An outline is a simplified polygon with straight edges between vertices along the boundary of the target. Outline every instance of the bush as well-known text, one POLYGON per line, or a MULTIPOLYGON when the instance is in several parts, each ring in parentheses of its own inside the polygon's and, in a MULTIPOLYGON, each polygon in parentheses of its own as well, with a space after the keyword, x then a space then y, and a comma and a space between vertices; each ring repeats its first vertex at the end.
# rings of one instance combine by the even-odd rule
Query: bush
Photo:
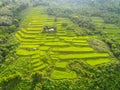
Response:
POLYGON ((8 26, 12 25, 12 18, 8 16, 0 16, 0 26, 8 26))
POLYGON ((92 30, 96 30, 96 28, 94 24, 90 18, 88 17, 79 16, 81 17, 70 16, 72 17, 69 17, 71 21, 79 25, 79 27, 86 28, 92 30))
POLYGON ((8 10, 10 9, 6 7, 2 7, 0 10, 0 16, 13 16, 13 14, 11 10, 8 10))
POLYGON ((32 82, 35 83, 41 82, 43 77, 43 74, 39 72, 36 72, 32 74, 32 82))
POLYGON ((12 75, 7 76, 9 77, 4 77, 0 80, 0 84, 1 86, 0 87, 2 87, 2 90, 9 90, 7 89, 11 90, 10 89, 15 87, 22 79, 21 75, 19 74, 16 74, 12 75))
POLYGON ((62 26, 63 27, 67 27, 69 25, 66 23, 62 23, 61 27, 62 26))
POLYGON ((9 31, 8 29, 9 33, 12 33, 16 31, 17 27, 15 25, 11 25, 10 27, 9 25, 9 31))
POLYGON ((89 39, 88 41, 92 48, 94 48, 96 51, 101 52, 110 52, 110 50, 106 43, 98 39, 89 39))
POLYGON ((35 89, 36 87, 37 84, 38 86, 38 83, 42 82, 43 74, 40 72, 36 72, 32 74, 32 85, 31 90, 35 89))

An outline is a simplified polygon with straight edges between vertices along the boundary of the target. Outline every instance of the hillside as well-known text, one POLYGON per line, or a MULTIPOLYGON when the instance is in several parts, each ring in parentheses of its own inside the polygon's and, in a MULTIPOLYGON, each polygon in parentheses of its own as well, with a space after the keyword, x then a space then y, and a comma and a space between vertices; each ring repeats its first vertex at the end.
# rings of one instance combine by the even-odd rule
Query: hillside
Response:
POLYGON ((0 79, 0 90, 119 90, 120 66, 120 36, 119 38, 120 30, 120 20, 119 16, 120 16, 119 8, 120 4, 120 0, 73 0, 29 0, 25 1, 21 0, 0 0, 0 19, 1 17, 0 26, 0 79))

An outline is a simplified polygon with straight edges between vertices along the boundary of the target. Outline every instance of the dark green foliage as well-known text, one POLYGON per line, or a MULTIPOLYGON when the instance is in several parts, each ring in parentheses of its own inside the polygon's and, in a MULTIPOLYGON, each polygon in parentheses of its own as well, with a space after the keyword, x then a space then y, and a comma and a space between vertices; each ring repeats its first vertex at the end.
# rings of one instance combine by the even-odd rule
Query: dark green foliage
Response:
POLYGON ((25 2, 21 0, 19 3, 19 1, 9 0, 11 1, 2 0, 2 4, 0 10, 0 37, 1 35, 0 40, 0 63, 6 62, 5 61, 6 57, 10 54, 10 52, 14 51, 17 42, 11 43, 10 40, 12 38, 9 38, 13 36, 10 34, 16 31, 18 26, 19 26, 21 16, 20 19, 18 16, 19 12, 27 7, 27 2, 25 2))
POLYGON ((70 70, 75 71, 78 75, 78 76, 82 77, 86 77, 89 78, 93 77, 92 73, 96 71, 93 69, 93 68, 83 61, 78 62, 80 61, 74 61, 70 63, 68 67, 69 67, 70 70))
POLYGON ((32 80, 33 78, 32 82, 35 83, 41 82, 43 77, 43 74, 39 72, 34 72, 36 73, 32 74, 32 80))
MULTIPOLYGON (((105 90, 103 89, 107 90, 112 89, 119 90, 119 87, 115 87, 119 84, 115 84, 112 82, 118 81, 117 78, 120 77, 120 74, 116 71, 119 71, 119 69, 120 66, 118 62, 115 63, 115 62, 107 64, 106 65, 104 64, 97 67, 93 67, 83 62, 79 61, 74 61, 70 63, 69 66, 71 69, 71 70, 75 71, 79 75, 78 79, 68 80, 69 79, 59 80, 52 80, 48 78, 43 78, 43 82, 36 80, 34 80, 39 82, 40 83, 36 84, 35 88, 40 88, 37 90, 41 89, 42 90, 105 90), (111 78, 115 78, 115 80, 113 79, 111 78), (114 65, 112 64, 114 63, 114 65), (116 70, 117 68, 118 70, 116 70), (111 83, 108 83, 109 82, 111 83)), ((39 77, 36 78, 39 79, 39 77)), ((35 77, 37 76, 36 74, 35 77)))
POLYGON ((120 20, 119 15, 115 14, 112 14, 108 13, 104 16, 103 17, 105 23, 114 24, 119 24, 120 22, 120 20))
POLYGON ((32 74, 32 85, 31 90, 33 90, 38 83, 41 82, 42 82, 43 76, 43 74, 39 72, 36 72, 32 74))
POLYGON ((0 18, 1 22, 0 20, 0 25, 4 26, 8 26, 12 25, 12 18, 10 17, 5 16, 1 16, 0 18))
POLYGON ((8 42, 7 39, 8 41, 8 37, 6 35, 4 38, 0 39, 0 44, 1 42, 0 49, 0 53, 1 51, 0 55, 1 59, 0 57, 0 63, 3 63, 5 60, 6 55, 8 55, 9 50, 10 49, 6 47, 10 47, 6 44, 4 44, 8 42))
POLYGON ((120 68, 120 64, 119 62, 115 62, 107 64, 99 65, 101 66, 93 67, 88 65, 83 62, 77 61, 73 62, 70 63, 70 68, 74 71, 76 71, 79 75, 78 79, 68 80, 69 79, 59 80, 53 80, 46 78, 48 79, 44 79, 44 82, 42 84, 42 90, 119 90, 120 88, 119 84, 120 72, 119 74, 120 68))
POLYGON ((17 74, 13 74, 15 75, 10 75, 7 77, 3 77, 0 81, 0 86, 2 90, 9 90, 7 89, 12 90, 12 88, 13 88, 20 82, 22 78, 21 75, 17 74))
POLYGON ((61 27, 62 26, 63 27, 67 27, 69 25, 66 23, 62 23, 61 27))
MULTIPOLYGON (((27 3, 21 0, 20 3, 18 0, 17 2, 13 1, 5 1, 7 2, 3 1, 3 5, 0 9, 0 26, 9 26, 15 23, 13 23, 15 17, 17 14, 28 6, 27 3)), ((17 26, 16 23, 15 25, 17 26)))
POLYGON ((79 16, 81 17, 70 17, 71 21, 72 21, 80 26, 80 27, 85 28, 92 30, 95 30, 95 27, 91 19, 87 17, 79 16))
POLYGON ((115 57, 116 56, 120 61, 120 47, 119 43, 116 39, 112 38, 114 39, 110 39, 106 36, 107 37, 103 39, 109 46, 115 57))

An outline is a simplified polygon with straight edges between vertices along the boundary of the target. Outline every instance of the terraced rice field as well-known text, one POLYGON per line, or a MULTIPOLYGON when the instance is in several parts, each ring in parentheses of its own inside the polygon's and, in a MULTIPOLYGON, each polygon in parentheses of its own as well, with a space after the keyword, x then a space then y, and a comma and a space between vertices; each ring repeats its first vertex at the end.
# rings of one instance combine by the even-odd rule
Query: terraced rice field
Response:
POLYGON ((120 41, 120 36, 119 38, 120 34, 120 28, 117 26, 113 24, 105 24, 102 18, 98 17, 92 17, 93 22, 96 24, 97 28, 97 29, 102 30, 102 32, 106 34, 110 39, 114 39, 119 41, 118 42, 120 41), (99 28, 99 26, 100 26, 100 27, 99 28))
POLYGON ((33 8, 29 14, 24 21, 23 20, 22 26, 18 32, 16 34, 17 39, 19 40, 20 44, 16 52, 19 57, 25 57, 29 58, 30 64, 32 68, 31 68, 33 72, 36 71, 40 71, 44 73, 46 73, 46 69, 51 65, 53 65, 55 66, 50 76, 51 78, 56 79, 72 78, 76 78, 77 76, 75 72, 69 70, 67 67, 70 61, 77 60, 83 60, 89 64, 92 65, 97 65, 103 63, 105 63, 111 61, 110 56, 108 53, 100 53, 96 52, 93 48, 91 48, 87 41, 90 38, 98 38, 95 36, 77 36, 74 32, 74 31, 69 31, 62 27, 62 23, 66 22, 67 23, 71 25, 73 24, 71 21, 65 18, 58 18, 57 22, 54 22, 55 17, 46 15, 43 8, 33 8), (57 32, 55 33, 41 33, 42 30, 45 25, 56 25, 57 29, 57 32))

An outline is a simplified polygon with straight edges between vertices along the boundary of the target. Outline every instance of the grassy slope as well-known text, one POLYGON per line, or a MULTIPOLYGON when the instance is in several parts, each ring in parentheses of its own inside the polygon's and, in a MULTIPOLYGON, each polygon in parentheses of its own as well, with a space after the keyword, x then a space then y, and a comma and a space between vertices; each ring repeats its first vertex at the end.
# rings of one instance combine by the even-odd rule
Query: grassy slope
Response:
MULTIPOLYGON (((107 53, 101 53, 97 52, 92 48, 90 46, 87 41, 90 38, 97 38, 97 36, 78 36, 73 32, 75 31, 69 31, 62 27, 61 26, 62 22, 66 22, 71 25, 73 25, 74 24, 67 19, 65 18, 58 18, 58 20, 55 24, 54 19, 54 18, 55 17, 46 15, 44 12, 45 9, 40 7, 36 7, 38 8, 32 8, 27 11, 29 12, 23 12, 23 17, 25 13, 29 13, 25 18, 21 24, 21 28, 20 29, 15 35, 18 40, 20 44, 15 53, 19 56, 5 68, 2 69, 1 72, 0 76, 1 78, 14 73, 19 72, 23 75, 24 79, 24 81, 19 84, 15 89, 15 90, 19 90, 20 88, 23 90, 30 90, 30 86, 28 86, 29 83, 31 79, 31 73, 38 71, 42 72, 47 76, 53 79, 65 79, 65 78, 69 79, 73 78, 77 78, 77 74, 74 72, 69 70, 67 67, 70 61, 77 60, 83 60, 89 64, 93 66, 98 65, 104 63, 111 62, 112 60, 111 56, 107 53), (42 29, 44 25, 56 25, 58 29, 57 33, 41 33, 42 29), (47 75, 48 72, 46 71, 51 65, 55 65, 54 66, 50 75, 47 75)), ((98 27, 103 24, 103 21, 99 18, 92 18, 96 21, 96 26, 98 21, 98 27)))
MULTIPOLYGON (((91 65, 95 65, 108 62, 111 61, 110 57, 108 53, 100 53, 96 52, 93 48, 90 47, 87 41, 87 39, 92 38, 98 38, 95 36, 75 36, 77 35, 73 32, 75 31, 68 31, 60 25, 64 22, 68 23, 68 25, 73 25, 73 23, 69 20, 65 18, 58 18, 58 22, 54 22, 55 17, 46 15, 44 12, 45 9, 39 7, 37 8, 33 8, 30 13, 23 22, 22 25, 23 27, 27 27, 25 28, 21 28, 21 29, 17 34, 16 32, 16 37, 20 40, 21 44, 18 48, 17 50, 17 54, 21 57, 26 57, 30 58, 30 59, 32 70, 30 71, 39 71, 39 70, 45 73, 46 72, 46 68, 50 66, 48 65, 55 64, 56 69, 54 69, 52 74, 51 75, 52 78, 55 79, 69 78, 76 77, 76 74, 74 74, 71 71, 67 70, 67 66, 66 66, 69 62, 70 61, 75 59, 79 60, 83 59, 84 60, 89 64, 91 65), (56 25, 58 29, 58 32, 56 33, 41 33, 42 29, 42 27, 45 25, 56 25), (56 72, 62 73, 61 74, 59 77, 56 72), (69 36, 69 32, 72 32, 70 33, 72 37, 69 36), (45 59, 46 59, 46 61, 42 60, 45 59), (66 74, 69 73, 69 76, 66 74), (64 65, 64 69, 63 67, 64 65), (62 78, 61 76, 62 74, 62 78)), ((99 20, 97 20, 101 22, 103 21, 99 20)))
POLYGON ((77 76, 75 72, 69 70, 67 67, 70 61, 77 60, 83 60, 89 64, 94 66, 99 64, 106 63, 112 61, 112 60, 109 54, 107 53, 100 53, 96 52, 93 48, 91 48, 87 41, 90 38, 97 38, 97 36, 78 36, 72 31, 67 30, 60 25, 64 22, 64 21, 71 25, 73 25, 74 24, 67 19, 65 18, 58 18, 58 22, 54 22, 54 18, 56 17, 46 15, 44 12, 45 8, 38 7, 36 8, 30 8, 32 9, 27 11, 29 11, 29 13, 25 18, 23 21, 20 29, 15 35, 19 41, 20 44, 16 51, 16 53, 18 56, 15 61, 11 62, 12 63, 1 72, 0 77, 2 77, 6 76, 10 74, 13 74, 17 72, 20 72, 23 76, 26 81, 27 82, 21 82, 18 87, 23 88, 21 87, 27 88, 29 88, 27 85, 31 79, 30 77, 32 72, 40 71, 44 73, 47 76, 47 68, 51 66, 52 65, 54 65, 54 68, 53 68, 51 73, 48 76, 52 78, 53 79, 62 79, 66 78, 70 79, 73 78, 77 78, 77 76), (59 30, 55 33, 41 33, 42 29, 44 25, 56 25, 58 29, 59 30))

